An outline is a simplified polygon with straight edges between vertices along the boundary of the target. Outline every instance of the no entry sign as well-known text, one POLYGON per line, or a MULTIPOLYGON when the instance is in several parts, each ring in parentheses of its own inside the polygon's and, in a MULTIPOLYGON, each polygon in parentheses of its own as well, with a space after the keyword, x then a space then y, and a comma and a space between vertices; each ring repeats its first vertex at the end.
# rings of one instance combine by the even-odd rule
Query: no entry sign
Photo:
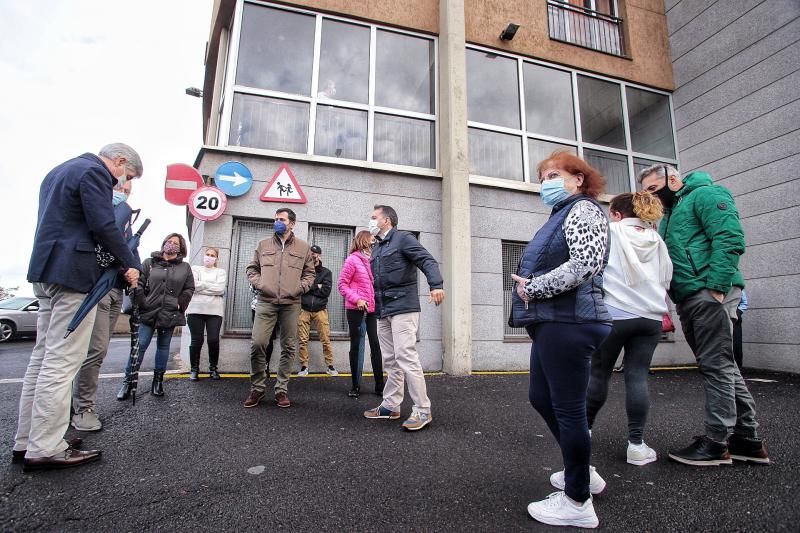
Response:
POLYGON ((194 191, 190 196, 188 200, 188 207, 191 214, 197 218, 204 221, 213 221, 220 217, 224 212, 227 202, 227 197, 221 190, 215 187, 205 186, 194 191))
POLYGON ((189 197, 199 188, 204 186, 204 182, 202 177, 196 169, 189 165, 179 163, 168 165, 165 183, 165 199, 170 203, 176 205, 183 206, 187 205, 189 197))

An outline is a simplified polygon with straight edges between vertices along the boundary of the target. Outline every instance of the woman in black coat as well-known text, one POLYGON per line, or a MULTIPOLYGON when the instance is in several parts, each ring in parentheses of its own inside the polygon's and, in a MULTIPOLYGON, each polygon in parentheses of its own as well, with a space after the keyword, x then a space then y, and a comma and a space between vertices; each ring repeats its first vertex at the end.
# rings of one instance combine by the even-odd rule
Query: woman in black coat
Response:
MULTIPOLYGON (((156 396, 163 396, 163 377, 168 361, 171 340, 174 328, 186 324, 184 312, 188 306, 194 292, 194 280, 190 265, 182 260, 188 254, 185 240, 180 234, 172 233, 163 241, 161 251, 153 252, 150 257, 143 262, 143 272, 138 281, 137 300, 140 312, 139 343, 139 361, 141 362, 153 336, 157 331, 157 339, 154 374, 151 393, 156 396)), ((120 401, 128 398, 130 391, 130 360, 125 370, 126 376, 117 397, 120 401)))

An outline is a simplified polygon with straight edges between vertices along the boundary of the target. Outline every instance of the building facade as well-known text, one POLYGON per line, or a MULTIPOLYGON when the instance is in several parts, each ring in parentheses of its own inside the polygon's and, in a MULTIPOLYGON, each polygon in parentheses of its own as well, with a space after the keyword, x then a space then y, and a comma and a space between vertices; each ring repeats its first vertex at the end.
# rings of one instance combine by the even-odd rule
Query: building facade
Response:
POLYGON ((800 320, 800 197, 795 174, 800 155, 800 3, 795 0, 759 0, 728 2, 698 2, 667 0, 666 5, 676 87, 673 96, 681 169, 686 172, 701 168, 711 173, 715 181, 731 190, 740 213, 748 247, 739 265, 746 280, 749 307, 743 318, 744 366, 800 372, 800 334, 795 326, 800 320))
MULTIPOLYGON (((701 154, 676 136, 675 89, 669 30, 673 23, 662 0, 544 0, 491 2, 475 0, 410 0, 402 3, 325 0, 280 3, 251 0, 217 0, 207 50, 204 92, 204 144, 195 164, 210 185, 219 165, 235 159, 253 172, 254 185, 246 195, 229 198, 224 215, 210 223, 188 217, 194 262, 200 261, 202 246, 218 246, 222 265, 230 271, 223 329, 222 358, 225 370, 249 370, 250 297, 244 269, 260 239, 270 236, 275 209, 286 204, 298 213, 297 235, 323 248, 323 263, 337 276, 353 234, 366 227, 374 204, 388 204, 399 212, 399 228, 413 232, 441 263, 447 300, 439 308, 425 304, 428 286, 420 277, 422 312, 418 346, 425 370, 462 374, 477 370, 516 370, 528 367, 530 342, 523 331, 507 327, 513 273, 523 247, 550 213, 539 199, 535 165, 556 148, 573 150, 605 173, 609 195, 635 189, 637 170, 660 161, 688 169, 706 162, 679 154, 678 147, 701 154), (260 201, 260 194, 283 164, 289 166, 308 202, 287 204, 260 201)), ((334 290, 329 306, 337 366, 346 367, 348 346, 342 300, 334 290)), ((655 363, 672 364, 694 361, 679 332, 659 346, 655 363)), ((323 368, 319 345, 311 342, 312 370, 323 368)))

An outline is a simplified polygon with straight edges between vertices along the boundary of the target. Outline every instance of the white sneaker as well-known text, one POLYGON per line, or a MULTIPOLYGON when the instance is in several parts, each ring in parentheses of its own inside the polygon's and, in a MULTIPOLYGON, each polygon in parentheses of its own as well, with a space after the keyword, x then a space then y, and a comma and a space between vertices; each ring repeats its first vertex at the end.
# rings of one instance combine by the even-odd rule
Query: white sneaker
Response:
POLYGON ((102 429, 102 425, 96 413, 91 409, 73 415, 71 422, 72 427, 79 431, 83 431, 87 432, 98 431, 102 429))
POLYGON ((309 372, 307 367, 303 366, 300 370, 297 375, 301 377, 303 377, 308 376, 309 372))
POLYGON ((639 445, 635 445, 629 441, 627 449, 627 463, 630 464, 640 466, 657 461, 657 453, 643 442, 639 445))
POLYGON ((336 376, 338 375, 338 371, 332 366, 328 366, 327 370, 326 371, 328 375, 332 376, 336 376))
MULTIPOLYGON (((600 493, 606 488, 606 482, 596 471, 595 467, 590 466, 590 482, 589 489, 591 494, 595 495, 600 493)), ((551 474, 550 479, 551 485, 563 491, 565 488, 565 483, 564 470, 551 474)))
POLYGON ((577 504, 567 497, 563 491, 552 492, 545 500, 530 503, 527 508, 529 515, 533 518, 548 525, 572 526, 584 528, 595 528, 600 524, 593 507, 592 499, 590 498, 581 504, 577 504))

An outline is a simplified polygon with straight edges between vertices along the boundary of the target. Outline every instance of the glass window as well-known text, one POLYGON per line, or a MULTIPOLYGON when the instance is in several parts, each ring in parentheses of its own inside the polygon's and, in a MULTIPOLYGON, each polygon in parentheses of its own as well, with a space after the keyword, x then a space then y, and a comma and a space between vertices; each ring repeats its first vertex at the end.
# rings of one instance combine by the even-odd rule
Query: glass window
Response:
POLYGON ((537 167, 539 163, 544 160, 557 150, 568 150, 577 155, 577 149, 573 146, 549 142, 536 139, 528 139, 528 156, 530 164, 529 169, 530 178, 533 183, 538 182, 538 178, 537 167))
POLYGON ((617 148, 626 148, 625 136, 623 124, 620 86, 618 84, 594 78, 578 75, 578 90, 581 126, 583 141, 590 143, 617 148))
POLYGON ((428 168, 435 168, 435 129, 432 121, 376 113, 374 119, 374 128, 373 161, 428 168))
POLYGON ((350 159, 366 160, 367 148, 367 112, 363 111, 326 106, 317 106, 314 154, 350 159))
POLYGON ((315 17, 246 3, 244 9, 235 82, 240 85, 295 94, 310 96, 315 27, 315 17))
POLYGON ((228 295, 226 299, 227 311, 225 317, 226 326, 224 331, 241 332, 249 332, 252 328, 251 302, 254 294, 250 291, 250 285, 244 273, 247 266, 252 260, 258 245, 261 240, 268 238, 275 228, 271 222, 263 222, 236 220, 234 227, 233 251, 231 273, 237 273, 228 276, 228 295))
POLYGON ((429 114, 434 114, 434 46, 431 40, 393 32, 377 30, 375 88, 375 104, 379 106, 429 114))
POLYGON ((607 181, 605 194, 614 195, 624 192, 630 191, 630 181, 627 160, 627 156, 623 155, 598 151, 596 150, 584 149, 584 158, 589 164, 600 171, 607 181))
POLYGON ((486 52, 475 50, 467 50, 466 56, 467 78, 468 120, 472 121, 518 129, 520 128, 520 107, 517 70, 517 61, 513 59, 486 52))
POLYGON ((529 132, 574 140, 576 138, 571 77, 570 73, 529 63, 523 63, 523 70, 526 113, 526 125, 529 132))
MULTIPOLYGON (((503 281, 503 316, 507 317, 511 314, 512 298, 512 293, 514 290, 514 285, 510 275, 516 274, 518 265, 525 248, 526 244, 522 243, 502 242, 502 249, 503 281)), ((512 328, 504 320, 504 336, 527 336, 525 328, 512 328)))
POLYGON ((666 158, 675 158, 675 152, 669 104, 669 100, 667 96, 627 86, 626 91, 632 150, 636 152, 650 154, 666 158))
POLYGON ((469 147, 470 173, 473 174, 522 181, 524 176, 522 164, 523 163, 521 137, 497 132, 469 128, 469 147))
POLYGON ((230 129, 229 144, 239 146, 305 153, 307 148, 309 111, 309 104, 295 101, 261 97, 237 93, 234 98, 230 129))
POLYGON ((322 23, 322 38, 320 54, 318 97, 335 99, 366 104, 368 100, 370 32, 369 28, 327 19, 322 23))

